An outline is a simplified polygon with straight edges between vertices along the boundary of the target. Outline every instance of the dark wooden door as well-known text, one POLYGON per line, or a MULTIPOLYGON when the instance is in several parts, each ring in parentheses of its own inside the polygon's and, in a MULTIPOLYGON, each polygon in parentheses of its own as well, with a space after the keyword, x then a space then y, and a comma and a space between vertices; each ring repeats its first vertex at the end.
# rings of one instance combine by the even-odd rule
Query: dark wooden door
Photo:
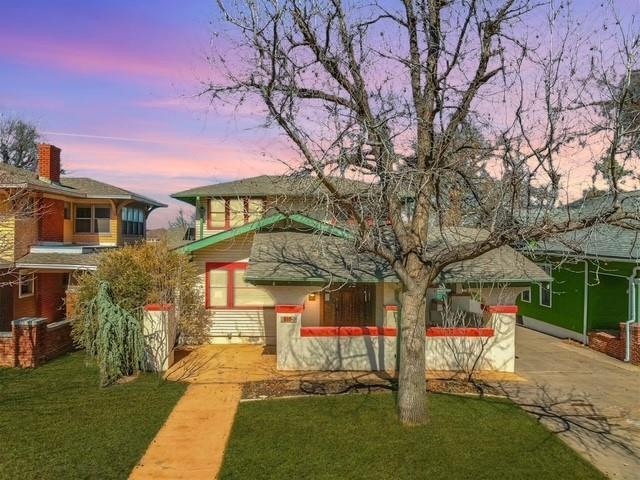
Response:
POLYGON ((376 324, 375 317, 375 285, 356 285, 354 286, 347 286, 335 291, 324 293, 324 315, 323 324, 329 326, 373 326, 376 324))
POLYGON ((6 285, 1 287, 0 288, 0 331, 11 331, 11 322, 13 319, 13 285, 6 285))

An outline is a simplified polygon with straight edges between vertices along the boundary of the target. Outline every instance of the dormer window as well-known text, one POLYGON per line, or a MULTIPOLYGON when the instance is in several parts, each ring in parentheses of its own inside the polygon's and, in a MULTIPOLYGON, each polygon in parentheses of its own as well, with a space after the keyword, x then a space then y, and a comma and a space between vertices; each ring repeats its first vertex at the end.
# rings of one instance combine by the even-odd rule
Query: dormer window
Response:
POLYGON ((208 227, 211 229, 231 229, 257 220, 262 217, 264 210, 264 199, 238 198, 214 198, 209 200, 208 217, 208 227))

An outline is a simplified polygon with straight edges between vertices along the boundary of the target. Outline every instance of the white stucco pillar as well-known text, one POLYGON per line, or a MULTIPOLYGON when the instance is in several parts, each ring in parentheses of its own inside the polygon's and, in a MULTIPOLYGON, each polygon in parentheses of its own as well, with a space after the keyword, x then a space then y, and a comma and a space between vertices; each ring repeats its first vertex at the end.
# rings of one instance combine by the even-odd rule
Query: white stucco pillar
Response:
POLYGON ((283 370, 290 370, 296 368, 297 362, 295 356, 295 348, 297 343, 300 338, 300 333, 302 313, 304 309, 304 305, 276 305, 275 309, 276 313, 277 337, 277 368, 283 370))
POLYGON ((144 307, 143 328, 145 355, 145 367, 147 371, 158 372, 166 371, 174 362, 174 347, 176 335, 176 325, 175 310, 173 304, 152 304, 144 307))
POLYGON ((494 340, 491 344, 488 353, 489 360, 494 370, 506 372, 515 372, 515 342, 516 316, 518 312, 518 305, 493 305, 485 307, 485 311, 490 315, 490 323, 488 326, 494 329, 495 333, 494 340))
POLYGON ((384 318, 384 328, 398 328, 398 322, 400 311, 400 307, 397 305, 385 305, 384 308, 385 313, 384 318))

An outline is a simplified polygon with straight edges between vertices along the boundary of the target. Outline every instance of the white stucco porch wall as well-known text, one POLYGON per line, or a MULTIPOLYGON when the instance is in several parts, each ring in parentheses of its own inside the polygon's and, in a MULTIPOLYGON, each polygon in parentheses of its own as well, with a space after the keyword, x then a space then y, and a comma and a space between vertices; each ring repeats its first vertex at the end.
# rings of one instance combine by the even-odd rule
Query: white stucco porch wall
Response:
MULTIPOLYGON (((299 314, 279 314, 277 322, 277 344, 278 368, 282 370, 345 370, 362 371, 395 370, 397 357, 396 336, 373 335, 351 336, 300 336, 301 323, 299 314), (291 322, 293 316, 297 321, 291 322)), ((467 371, 473 363, 477 361, 477 370, 509 372, 513 372, 515 365, 515 314, 507 313, 493 313, 486 326, 494 328, 495 334, 490 337, 458 336, 438 337, 426 337, 426 364, 428 370, 467 371)))

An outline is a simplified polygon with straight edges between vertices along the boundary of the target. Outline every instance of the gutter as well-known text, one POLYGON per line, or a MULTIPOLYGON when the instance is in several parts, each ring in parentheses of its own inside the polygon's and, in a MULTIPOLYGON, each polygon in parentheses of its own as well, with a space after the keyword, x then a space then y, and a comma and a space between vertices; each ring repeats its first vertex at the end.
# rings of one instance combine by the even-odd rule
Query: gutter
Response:
POLYGON ((20 263, 16 263, 15 266, 17 268, 48 270, 88 270, 93 271, 97 270, 97 266, 80 265, 60 264, 36 264, 20 263))
POLYGON ((640 320, 636 318, 637 304, 636 306, 637 295, 635 289, 635 280, 640 272, 640 267, 635 267, 632 272, 631 276, 629 278, 629 318, 625 323, 625 355, 624 362, 631 362, 631 325, 640 320))
POLYGON ((583 260, 584 264, 584 283, 583 306, 583 344, 588 346, 588 312, 589 290, 589 269, 588 260, 583 260))

